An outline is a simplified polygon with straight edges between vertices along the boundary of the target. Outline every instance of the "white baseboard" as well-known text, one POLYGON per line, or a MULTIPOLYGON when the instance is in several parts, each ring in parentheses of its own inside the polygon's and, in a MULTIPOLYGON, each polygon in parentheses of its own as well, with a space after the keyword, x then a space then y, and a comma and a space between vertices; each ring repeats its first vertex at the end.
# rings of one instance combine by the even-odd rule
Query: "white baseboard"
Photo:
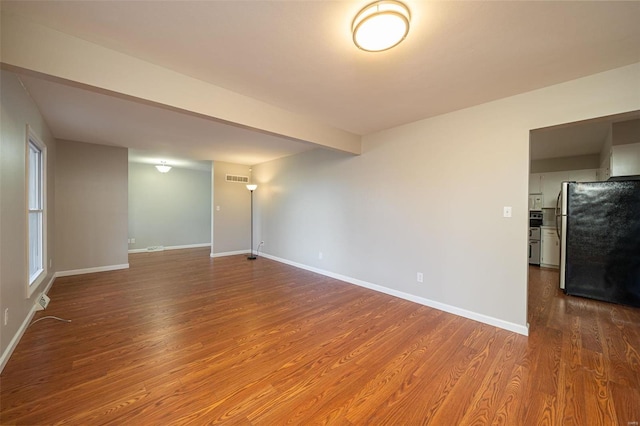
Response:
MULTIPOLYGON (((163 250, 173 250, 186 249, 193 248, 210 247, 212 243, 201 243, 197 244, 186 245, 172 246, 164 246, 163 250)), ((128 253, 136 253, 149 252, 146 247, 145 249, 134 249, 128 250, 128 253)))
MULTIPOLYGON (((527 336, 529 331, 529 323, 525 326, 520 325, 446 304, 396 290, 350 277, 291 261, 264 253, 261 256, 275 261, 313 272, 359 286, 410 301, 456 315, 503 329, 527 336)), ((35 303, 30 312, 0 358, 0 374, 26 330, 36 311, 35 303)), ((117 270, 129 268, 128 264, 56 272, 43 290, 46 295, 57 277, 61 277, 98 272, 117 270)), ((249 250, 235 251, 209 254, 211 258, 248 254, 249 250)), ((193 246, 174 246, 170 249, 193 248, 193 246)), ((196 247, 205 247, 211 244, 203 244, 196 247)))
POLYGON ((211 253, 210 256, 212 258, 222 257, 229 256, 247 254, 249 254, 250 250, 241 250, 239 251, 224 252, 216 253, 211 253))
POLYGON ((50 279, 50 280, 43 290, 44 295, 45 294, 48 294, 48 292, 51 288, 54 282, 57 275, 55 272, 50 279))
POLYGON ((30 323, 36 311, 36 307, 34 303, 29 313, 12 339, 6 349, 2 355, 0 359, 0 373, 2 372, 5 366, 18 344, 24 334, 30 323))
POLYGON ((114 265, 81 269, 62 271, 56 272, 55 277, 63 277, 77 275, 92 273, 110 271, 124 269, 128 269, 129 265, 127 262, 126 264, 114 265))
POLYGON ((527 336, 529 332, 528 324, 524 326, 453 306, 389 288, 350 277, 291 261, 267 254, 263 252, 262 256, 269 259, 343 281, 386 294, 410 301, 456 315, 493 326, 527 336))
POLYGON ((540 265, 539 266, 543 268, 558 269, 559 269, 559 265, 555 265, 540 263, 540 265))
MULTIPOLYGON (((0 374, 4 368, 10 357, 14 351, 29 325, 37 309, 36 303, 35 302, 29 313, 12 339, 9 344, 0 358, 0 374)), ((47 294, 51 288, 56 278, 56 274, 54 273, 47 284, 43 289, 42 293, 47 294)), ((39 297, 38 295, 36 299, 39 297)))
MULTIPOLYGON (((0 373, 2 372, 5 366, 18 344, 24 334, 37 310, 37 304, 34 303, 29 313, 3 353, 0 358, 0 373)), ((41 293, 48 294, 56 278, 60 277, 84 274, 89 273, 109 271, 129 268, 129 264, 124 264, 120 265, 112 265, 104 267, 100 267, 74 270, 62 271, 57 272, 52 275, 49 281, 41 293)), ((38 295, 35 299, 39 298, 40 292, 33 292, 38 295)))

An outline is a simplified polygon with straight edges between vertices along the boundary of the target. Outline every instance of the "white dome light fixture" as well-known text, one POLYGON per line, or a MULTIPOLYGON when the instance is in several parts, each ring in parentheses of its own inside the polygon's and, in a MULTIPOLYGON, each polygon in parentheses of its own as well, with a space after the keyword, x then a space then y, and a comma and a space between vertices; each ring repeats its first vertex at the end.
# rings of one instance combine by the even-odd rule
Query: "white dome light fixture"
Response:
POLYGON ((167 161, 161 161, 160 164, 155 166, 160 173, 166 173, 170 171, 172 167, 167 165, 166 162, 167 161))
POLYGON ((398 1, 392 0, 381 0, 370 4, 365 7, 358 13, 353 21, 352 26, 353 40, 357 47, 363 50, 371 52, 377 52, 387 50, 397 45, 404 40, 408 33, 410 21, 410 12, 406 5, 398 1))

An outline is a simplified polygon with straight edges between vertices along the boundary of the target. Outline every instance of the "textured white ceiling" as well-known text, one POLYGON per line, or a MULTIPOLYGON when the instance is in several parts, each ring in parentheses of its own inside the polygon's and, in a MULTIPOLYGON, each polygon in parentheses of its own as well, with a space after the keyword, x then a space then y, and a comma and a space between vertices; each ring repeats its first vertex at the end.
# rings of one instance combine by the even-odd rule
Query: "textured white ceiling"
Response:
POLYGON ((314 117, 330 125, 358 134, 364 134, 562 82, 640 61, 640 2, 557 2, 522 1, 502 2, 406 0, 412 12, 411 30, 406 40, 393 50, 379 53, 366 53, 354 47, 349 30, 352 18, 369 0, 353 1, 173 1, 161 2, 105 1, 66 2, 58 1, 2 1, 2 12, 19 14, 47 26, 286 109, 314 117))

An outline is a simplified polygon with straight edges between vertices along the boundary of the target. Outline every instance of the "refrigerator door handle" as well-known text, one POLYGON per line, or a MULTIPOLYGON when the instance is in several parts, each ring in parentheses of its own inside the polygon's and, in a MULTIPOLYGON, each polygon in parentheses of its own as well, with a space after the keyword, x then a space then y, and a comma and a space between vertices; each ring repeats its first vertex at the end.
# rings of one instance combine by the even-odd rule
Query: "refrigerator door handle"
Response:
POLYGON ((557 197, 556 203, 555 214, 555 225, 556 231, 558 238, 561 238, 560 229, 560 219, 562 216, 561 204, 562 202, 562 192, 563 194, 562 188, 557 197))
POLYGON ((568 220, 569 187, 570 182, 563 182, 561 188, 561 192, 558 199, 559 200, 558 207, 559 211, 557 217, 559 219, 557 229, 559 236, 560 260, 560 287, 565 293, 566 275, 567 247, 566 240, 567 236, 568 220))

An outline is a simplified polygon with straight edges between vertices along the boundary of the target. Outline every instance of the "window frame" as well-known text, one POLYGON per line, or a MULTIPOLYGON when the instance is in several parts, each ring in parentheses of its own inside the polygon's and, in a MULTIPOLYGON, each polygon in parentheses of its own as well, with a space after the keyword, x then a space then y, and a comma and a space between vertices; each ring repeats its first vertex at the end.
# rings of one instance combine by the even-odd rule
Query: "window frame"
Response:
POLYGON ((25 149, 25 175, 26 247, 26 294, 27 298, 31 296, 44 280, 48 273, 47 262, 47 179, 47 147, 33 131, 29 125, 27 125, 25 149), (37 247, 36 252, 39 257, 39 264, 37 269, 32 272, 33 249, 32 244, 32 218, 34 214, 39 216, 37 222, 37 247), (33 159, 32 154, 37 153, 36 175, 33 175, 33 159))

